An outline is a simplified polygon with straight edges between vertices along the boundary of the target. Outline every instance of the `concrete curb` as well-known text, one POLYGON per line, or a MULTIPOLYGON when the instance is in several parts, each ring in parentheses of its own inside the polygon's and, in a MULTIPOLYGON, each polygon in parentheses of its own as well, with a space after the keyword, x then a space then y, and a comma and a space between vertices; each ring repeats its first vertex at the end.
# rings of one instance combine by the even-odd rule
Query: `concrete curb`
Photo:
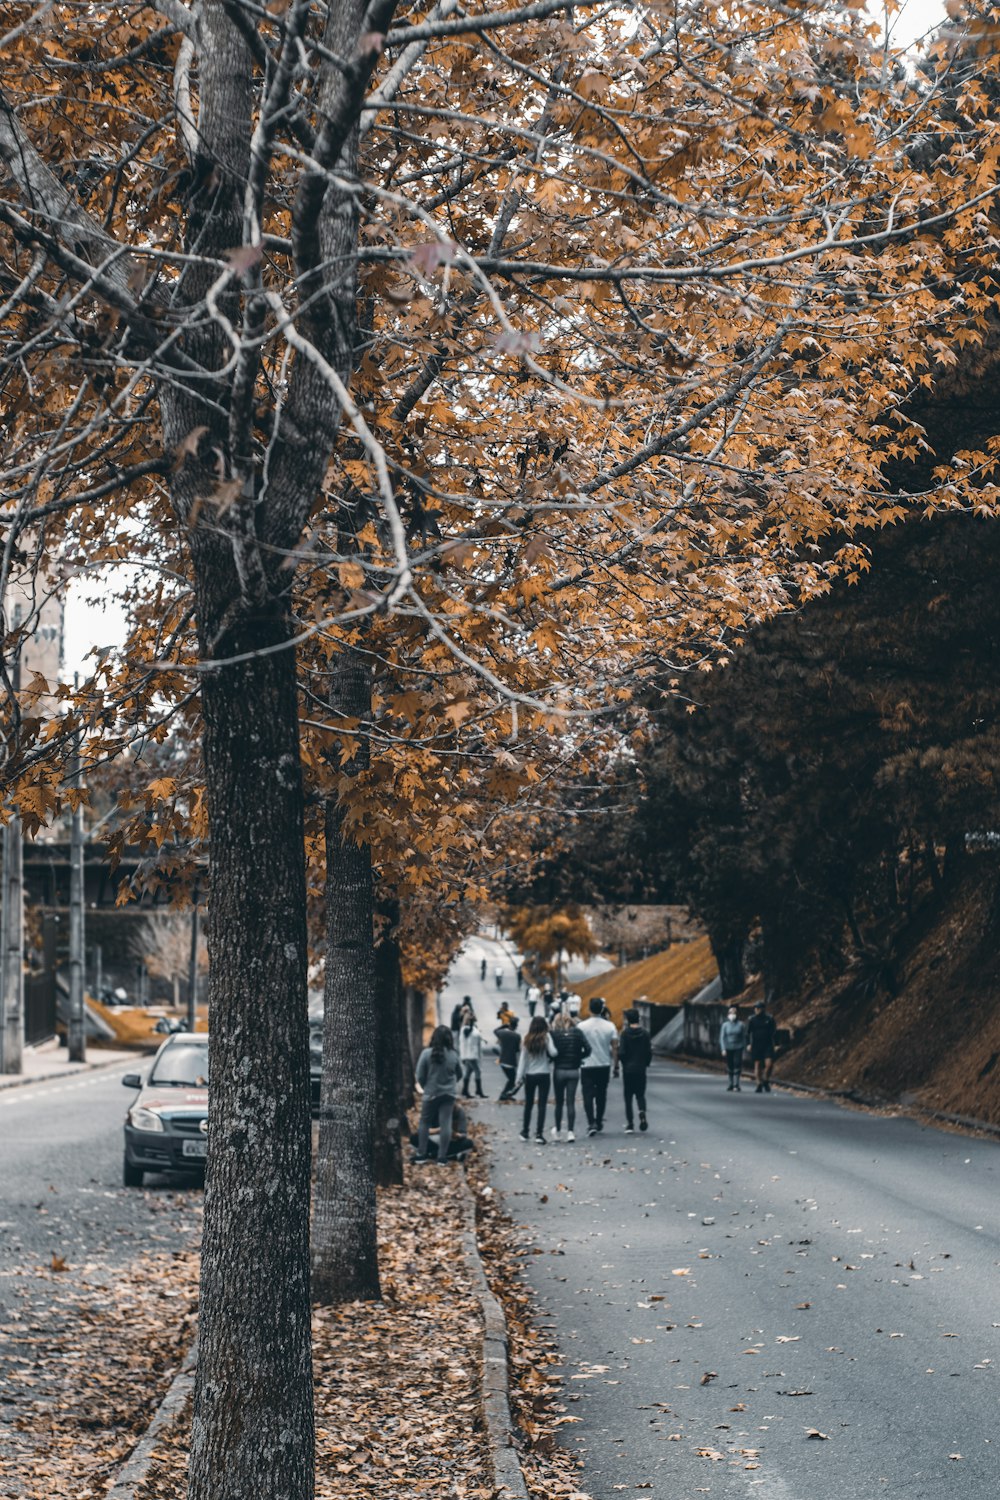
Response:
POLYGON ((146 1481, 159 1440, 179 1415, 193 1392, 197 1357, 197 1340, 195 1340, 151 1420, 143 1436, 130 1456, 116 1472, 112 1486, 106 1493, 105 1500, 134 1500, 138 1491, 146 1481))
POLYGON ((462 1234, 462 1243, 469 1268, 473 1291, 479 1300, 483 1315, 483 1412, 493 1469, 492 1480, 497 1500, 530 1500, 513 1439, 509 1389, 508 1339, 506 1321, 501 1307, 491 1290, 481 1261, 475 1229, 475 1200, 471 1189, 463 1178, 466 1201, 465 1223, 462 1234))
MULTIPOLYGON (((84 1075, 114 1068, 126 1068, 130 1059, 120 1057, 113 1062, 82 1063, 73 1073, 64 1067, 59 1071, 28 1075, 5 1075, 0 1078, 0 1096, 6 1090, 41 1083, 75 1079, 84 1075)), ((135 1054, 136 1059, 151 1056, 150 1050, 135 1054)))

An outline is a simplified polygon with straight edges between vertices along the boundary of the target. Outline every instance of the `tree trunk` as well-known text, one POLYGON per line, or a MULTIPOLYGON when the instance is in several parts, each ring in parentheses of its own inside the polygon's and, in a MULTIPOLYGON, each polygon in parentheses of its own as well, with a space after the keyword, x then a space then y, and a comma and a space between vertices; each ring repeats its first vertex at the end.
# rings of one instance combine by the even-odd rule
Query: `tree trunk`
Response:
POLYGON ((278 608, 245 622, 227 636, 225 655, 270 651, 205 673, 202 692, 211 853, 209 921, 211 1060, 208 1163, 201 1276, 200 1337, 190 1464, 189 1500, 309 1500, 313 1493, 313 1428, 308 1237, 310 1150, 303 805, 297 725, 296 669, 293 649, 274 650, 288 635, 278 608))
POLYGON ((724 938, 709 931, 709 941, 718 966, 722 985, 722 998, 729 998, 738 994, 745 988, 746 982, 743 960, 743 943, 729 938, 724 938))
POLYGON ((375 957, 375 988, 377 1064, 377 1115, 374 1146, 376 1182, 380 1186, 401 1185, 404 1179, 403 1160, 403 1140, 405 1124, 404 1093, 404 1053, 407 1049, 404 1039, 403 991, 398 946, 394 931, 390 924, 377 947, 375 957))
MULTIPOLYGON (((374 1156, 377 1093, 373 879, 369 846, 356 843, 346 821, 346 809, 333 791, 326 807, 326 949, 323 1066, 312 1244, 312 1287, 314 1299, 324 1303, 379 1299, 374 1156)), ((365 655, 346 646, 332 664, 331 717, 366 726, 371 716, 371 672, 365 655)), ((357 754, 342 763, 342 773, 353 776, 368 767, 368 738, 363 731, 357 754)))

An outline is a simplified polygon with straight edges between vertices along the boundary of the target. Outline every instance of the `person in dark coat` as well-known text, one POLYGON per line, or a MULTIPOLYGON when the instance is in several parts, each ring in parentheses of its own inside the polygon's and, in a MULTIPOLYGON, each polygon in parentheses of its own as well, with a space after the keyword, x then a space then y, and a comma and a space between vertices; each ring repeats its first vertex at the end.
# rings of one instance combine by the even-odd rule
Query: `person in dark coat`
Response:
POLYGON ((754 1013, 747 1025, 748 1042, 756 1081, 756 1093, 771 1093, 771 1079, 776 1051, 776 1021, 767 1011, 765 1000, 760 1000, 755 1003, 754 1013))
POLYGON ((651 1041, 648 1033, 640 1024, 638 1009, 630 1008, 624 1012, 625 1024, 619 1037, 618 1058, 622 1076, 626 1119, 625 1133, 634 1133, 634 1105, 638 1110, 640 1131, 646 1132, 648 1125, 646 1107, 646 1075, 652 1058, 651 1041))
POLYGON ((518 1029, 518 1017, 512 1013, 506 1023, 495 1029, 494 1034, 497 1040, 499 1052, 498 1061, 506 1081, 499 1097, 500 1103, 512 1099, 516 1088, 515 1082, 521 1039, 518 1029))
POLYGON ((569 1013, 557 1015, 552 1028, 552 1037, 557 1053, 554 1065, 555 1139, 559 1138, 565 1106, 567 1131, 566 1141, 574 1141, 576 1094, 580 1079, 580 1068, 584 1059, 590 1056, 591 1046, 569 1013))

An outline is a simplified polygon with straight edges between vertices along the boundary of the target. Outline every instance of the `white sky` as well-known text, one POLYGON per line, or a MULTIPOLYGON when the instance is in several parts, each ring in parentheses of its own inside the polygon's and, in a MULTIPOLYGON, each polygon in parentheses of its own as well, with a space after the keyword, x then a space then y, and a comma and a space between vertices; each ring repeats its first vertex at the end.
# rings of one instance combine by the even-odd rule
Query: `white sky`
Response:
MULTIPOLYGON (((71 584, 67 594, 64 618, 64 671, 70 681, 76 671, 82 674, 87 670, 84 658, 93 646, 121 646, 127 635, 126 609, 113 597, 114 589, 109 580, 108 596, 103 606, 90 602, 95 591, 93 577, 85 582, 71 584)), ((940 22, 944 14, 943 0, 906 0, 890 21, 892 42, 898 46, 908 46, 940 22)), ((869 8, 874 16, 884 19, 886 9, 876 0, 869 0, 869 8)))

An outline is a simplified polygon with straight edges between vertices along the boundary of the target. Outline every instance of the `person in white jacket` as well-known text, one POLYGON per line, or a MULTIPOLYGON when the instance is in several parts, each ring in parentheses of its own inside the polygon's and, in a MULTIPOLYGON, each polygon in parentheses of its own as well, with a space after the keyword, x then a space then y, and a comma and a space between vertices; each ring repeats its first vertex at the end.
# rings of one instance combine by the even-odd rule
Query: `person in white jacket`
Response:
POLYGON ((470 1081, 475 1076, 477 1097, 486 1097, 482 1086, 481 1059, 484 1046, 488 1045, 487 1040, 479 1030, 471 1019, 466 1019, 459 1030, 458 1041, 458 1051, 464 1074, 462 1091, 463 1097, 470 1098, 470 1081))
POLYGON ((552 1065, 557 1053, 547 1022, 543 1017, 537 1015, 532 1018, 522 1044, 517 1070, 515 1087, 523 1081, 525 1088, 523 1120, 521 1139, 528 1142, 531 1138, 530 1128, 533 1106, 537 1098, 537 1126, 534 1140, 539 1144, 547 1143, 544 1133, 546 1109, 551 1080, 552 1065))

